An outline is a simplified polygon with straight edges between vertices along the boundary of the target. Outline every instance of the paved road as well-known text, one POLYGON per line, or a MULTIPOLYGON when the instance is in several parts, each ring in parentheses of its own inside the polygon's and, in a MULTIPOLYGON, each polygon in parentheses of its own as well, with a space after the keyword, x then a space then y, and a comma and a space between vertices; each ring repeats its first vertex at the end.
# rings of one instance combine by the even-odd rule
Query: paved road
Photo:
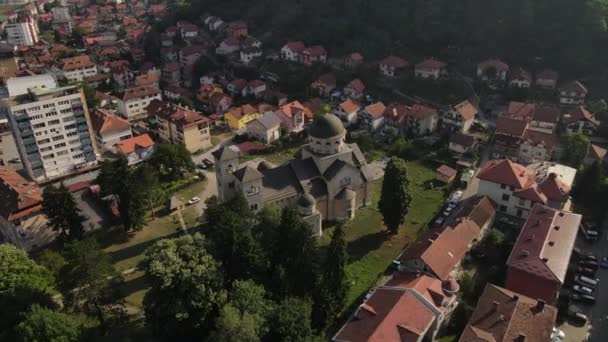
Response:
MULTIPOLYGON (((589 342, 604 342, 608 341, 608 270, 600 269, 598 272, 596 277, 600 279, 600 284, 596 292, 597 303, 594 306, 588 307, 581 306, 586 309, 591 320, 592 327, 589 342)), ((599 259, 603 256, 608 255, 608 234, 603 234, 601 240, 592 244, 582 241, 583 239, 579 237, 576 245, 583 250, 588 251, 592 251, 599 259)))

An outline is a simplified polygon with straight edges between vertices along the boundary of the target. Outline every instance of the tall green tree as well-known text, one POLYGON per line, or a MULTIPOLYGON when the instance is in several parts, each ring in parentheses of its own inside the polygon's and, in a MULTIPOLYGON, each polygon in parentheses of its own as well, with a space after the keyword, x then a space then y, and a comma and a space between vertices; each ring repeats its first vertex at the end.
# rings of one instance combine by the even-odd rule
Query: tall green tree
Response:
POLYGON ((47 341, 76 342, 83 341, 87 329, 91 324, 82 316, 66 314, 36 305, 33 305, 28 312, 24 315, 24 319, 16 326, 17 333, 21 340, 25 342, 32 342, 47 341))
POLYGON ((8 341, 12 340, 13 327, 21 320, 22 316, 31 305, 38 304, 48 307, 54 306, 51 296, 52 287, 55 281, 51 272, 44 267, 38 264, 28 256, 26 252, 10 244, 0 244, 0 308, 0 340, 4 340, 8 341))
POLYGON ((63 295, 65 305, 74 310, 93 316, 99 321, 101 332, 105 333, 113 323, 120 323, 120 316, 124 314, 124 308, 120 299, 119 289, 122 278, 114 269, 111 257, 102 250, 94 238, 88 238, 83 240, 74 242, 67 245, 64 251, 64 256, 67 263, 61 271, 61 284, 60 288, 63 295))
POLYGON ((255 319, 249 312, 242 312, 230 304, 227 304, 221 309, 220 314, 216 321, 216 327, 209 340, 216 342, 230 342, 234 341, 253 342, 262 341, 258 333, 258 327, 255 319))
POLYGON ((597 159, 593 164, 583 170, 580 174, 572 193, 573 197, 581 204, 591 211, 597 219, 602 219, 604 216, 604 210, 606 209, 605 200, 605 195, 608 189, 606 187, 603 163, 597 159))
POLYGON ((146 322, 158 335, 188 338, 202 337, 211 326, 213 314, 226 302, 226 294, 223 289, 224 283, 219 263, 206 251, 204 237, 198 233, 173 239, 160 240, 147 250, 144 263, 144 268, 151 287, 144 297, 144 305, 146 316, 146 322))
POLYGON ((156 166, 160 173, 172 179, 178 179, 181 175, 182 171, 190 171, 194 170, 195 166, 190 153, 184 146, 171 144, 158 144, 151 159, 151 163, 156 166))
POLYGON ((345 268, 347 261, 347 253, 343 225, 339 224, 333 232, 331 241, 327 249, 321 269, 322 272, 319 285, 316 293, 313 311, 313 321, 314 325, 317 330, 324 330, 328 324, 336 321, 346 302, 349 284, 345 268))
POLYGON ((311 325, 311 313, 312 311, 310 302, 294 297, 290 297, 283 300, 273 311, 269 320, 270 324, 270 331, 268 335, 268 341, 296 342, 309 341, 314 337, 311 325))
POLYGON ((381 195, 379 202, 379 210, 383 217, 384 222, 389 231, 396 233, 401 225, 404 221, 409 209, 411 198, 409 187, 409 180, 407 170, 407 165, 405 161, 397 157, 392 157, 389 161, 386 168, 382 186, 381 195))
POLYGON ((51 185, 47 186, 43 192, 43 202, 42 200, 43 212, 48 216, 48 225, 54 230, 59 232, 61 238, 65 240, 78 239, 82 238, 84 231, 83 223, 85 219, 81 214, 72 195, 62 182, 58 187, 51 185))
POLYGON ((567 165, 578 169, 582 167, 583 162, 586 157, 590 147, 590 141, 588 137, 583 134, 579 133, 573 134, 567 134, 562 137, 562 151, 561 161, 567 165))

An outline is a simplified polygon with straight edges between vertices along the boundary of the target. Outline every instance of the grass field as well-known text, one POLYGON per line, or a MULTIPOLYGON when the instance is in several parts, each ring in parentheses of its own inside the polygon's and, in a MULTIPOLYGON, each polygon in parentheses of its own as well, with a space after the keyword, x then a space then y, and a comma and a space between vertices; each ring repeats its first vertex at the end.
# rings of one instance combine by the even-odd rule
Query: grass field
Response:
MULTIPOLYGON (((434 171, 416 162, 408 162, 411 194, 413 199, 405 222, 397 235, 388 234, 382 222, 382 217, 377 207, 381 189, 381 180, 373 183, 372 203, 369 207, 358 209, 355 218, 345 226, 346 239, 348 244, 349 261, 347 267, 347 272, 351 285, 347 301, 347 307, 357 303, 360 297, 376 284, 392 262, 410 242, 414 241, 441 207, 445 197, 443 188, 427 189, 425 184, 434 179, 434 171)), ((331 228, 324 233, 321 243, 326 244, 330 240, 331 228)))

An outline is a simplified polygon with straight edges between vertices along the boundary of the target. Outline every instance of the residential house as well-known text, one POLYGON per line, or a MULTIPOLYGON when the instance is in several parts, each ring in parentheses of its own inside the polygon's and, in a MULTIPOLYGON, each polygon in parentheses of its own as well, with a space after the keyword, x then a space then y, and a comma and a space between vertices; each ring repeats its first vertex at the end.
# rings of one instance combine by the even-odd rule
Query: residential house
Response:
POLYGON ((148 115, 156 118, 157 123, 157 133, 161 141, 168 143, 181 145, 191 152, 195 152, 212 146, 211 142, 210 125, 211 121, 207 118, 186 108, 168 102, 164 102, 160 100, 153 100, 147 108, 148 115))
POLYGON ((262 49, 254 47, 251 47, 240 50, 240 60, 243 64, 248 65, 253 61, 261 57, 263 53, 262 54, 262 49))
POLYGON ((303 105, 298 101, 294 101, 289 103, 282 105, 278 110, 274 112, 281 120, 281 126, 289 133, 296 133, 301 132, 304 128, 305 123, 308 121, 312 121, 313 114, 308 108, 303 105))
POLYGON ((565 105, 580 105, 584 104, 588 91, 586 87, 581 82, 577 81, 573 81, 564 85, 559 88, 559 103, 565 105))
POLYGON ((496 119, 495 140, 493 154, 493 158, 508 158, 512 160, 517 160, 519 149, 528 125, 528 121, 511 117, 501 116, 496 119))
POLYGON ((456 278, 462 261, 472 246, 479 241, 493 223, 496 212, 496 206, 490 198, 483 196, 475 196, 462 201, 455 210, 453 215, 447 223, 437 228, 432 228, 423 232, 421 236, 403 252, 399 259, 400 263, 399 272, 425 273, 443 281, 456 278))
POLYGON ((110 151, 119 142, 128 139, 132 137, 131 125, 128 121, 116 115, 115 112, 100 108, 95 111, 91 118, 92 128, 94 133, 97 146, 100 149, 110 151))
POLYGON ((533 82, 532 76, 529 72, 520 67, 516 67, 511 71, 509 79, 509 86, 511 87, 529 89, 533 82))
POLYGON ((395 274, 386 285, 375 289, 344 326, 337 332, 331 341, 340 342, 395 341, 413 341, 434 340, 440 330, 445 326, 458 304, 457 295, 459 285, 453 280, 443 282, 427 275, 421 274, 395 274))
POLYGON ((227 91, 233 96, 242 95, 244 89, 247 87, 248 83, 246 80, 242 79, 233 79, 226 87, 227 91))
POLYGON ((594 144, 590 144, 589 150, 585 159, 584 162, 585 165, 588 166, 592 165, 594 162, 599 161, 604 162, 606 159, 607 149, 594 144))
POLYGON ((243 90, 242 95, 245 96, 253 96, 256 98, 261 98, 266 90, 267 88, 266 83, 260 80, 251 80, 243 90))
POLYGON ((158 88, 160 87, 159 84, 160 79, 158 75, 155 73, 146 73, 135 77, 135 82, 134 82, 136 86, 150 86, 158 88))
POLYGON ((363 63, 364 58, 362 54, 358 52, 355 52, 350 54, 345 58, 344 63, 345 67, 351 69, 357 67, 363 63))
POLYGON ((349 84, 344 87, 344 95, 352 99, 356 100, 360 100, 364 95, 365 90, 365 86, 363 82, 359 79, 357 78, 358 79, 353 79, 349 84))
POLYGON ((386 106, 381 102, 377 102, 367 106, 360 112, 358 120, 361 122, 362 127, 364 127, 370 132, 378 130, 383 127, 385 118, 384 117, 386 106))
POLYGON ((498 59, 490 59, 482 62, 478 64, 477 69, 477 77, 483 81, 492 82, 502 82, 506 81, 509 70, 509 65, 505 63, 498 59))
POLYGON ((539 204, 536 204, 532 209, 523 227, 507 261, 507 269, 506 288, 529 297, 540 299, 550 304, 556 303, 557 297, 561 288, 565 281, 573 248, 582 219, 581 215, 563 211, 539 204))
POLYGON ((162 100, 162 95, 159 89, 152 86, 138 86, 127 89, 117 97, 117 107, 118 111, 123 117, 132 122, 136 120, 145 118, 147 115, 146 107, 154 100, 162 100))
POLYGON ((154 152, 154 143, 148 134, 144 134, 139 136, 134 137, 118 142, 115 146, 115 151, 128 160, 128 165, 133 165, 149 159, 151 158, 154 152))
POLYGON ((47 223, 47 219, 42 210, 42 191, 38 185, 25 179, 15 170, 11 166, 0 165, 0 215, 0 233, 7 243, 9 241, 18 247, 29 250, 33 247, 38 247, 32 244, 34 243, 41 247, 49 243, 54 239, 57 233, 48 227, 47 223))
POLYGON ((456 177, 458 173, 458 171, 444 164, 443 164, 436 169, 435 170, 435 178, 439 181, 448 184, 452 183, 456 177))
POLYGON ((209 98, 208 104, 210 108, 210 110, 216 113, 222 113, 232 106, 233 101, 232 97, 225 94, 216 92, 212 94, 209 98))
POLYGON ((274 90, 269 90, 271 89, 264 91, 263 97, 264 101, 269 102, 276 105, 281 106, 286 104, 288 99, 288 95, 284 93, 274 90))
POLYGON ((318 45, 314 46, 308 47, 301 51, 301 63, 309 66, 315 63, 324 63, 327 59, 327 52, 323 46, 318 45))
POLYGON ((310 88, 314 90, 321 96, 329 96, 332 90, 336 89, 336 79, 333 73, 327 73, 322 75, 310 85, 310 88))
POLYGON ((458 342, 488 341, 552 341, 553 331, 556 321, 558 310, 543 300, 536 297, 530 297, 487 283, 483 292, 477 301, 477 305, 458 342))
POLYGON ((477 108, 467 100, 465 100, 453 106, 443 114, 442 119, 442 126, 445 130, 453 132, 467 133, 471 127, 474 121, 476 116, 479 112, 477 108))
POLYGON ((248 36, 248 26, 246 22, 242 21, 234 21, 227 24, 225 30, 226 35, 237 38, 241 37, 245 37, 248 36))
POLYGON ((470 135, 457 132, 451 135, 450 136, 449 143, 448 147, 450 151, 458 155, 461 155, 475 148, 477 143, 475 138, 470 135))
POLYGON ((426 106, 418 104, 415 104, 407 109, 406 120, 406 126, 402 128, 409 134, 416 136, 421 136, 430 134, 436 131, 439 123, 439 115, 436 109, 426 106))
POLYGON ((479 180, 478 195, 489 196, 498 206, 498 210, 502 213, 517 217, 526 218, 534 204, 549 205, 557 209, 567 209, 570 205, 569 195, 574 177, 576 173, 574 169, 559 164, 542 162, 533 164, 529 168, 506 159, 487 161, 481 168, 477 176, 479 180), (546 170, 553 170, 548 175, 546 170))
POLYGON ((408 62, 400 57, 394 56, 391 55, 382 60, 379 64, 379 69, 381 74, 387 77, 393 77, 398 76, 401 71, 408 66, 408 62))
POLYGON ((261 116, 253 120, 246 124, 246 130, 248 135, 265 143, 269 144, 279 139, 280 137, 280 131, 281 119, 273 112, 266 112, 261 116))
POLYGON ((548 133, 554 133, 560 118, 560 110, 558 106, 554 105, 537 105, 535 109, 534 113, 531 119, 529 128, 531 129, 548 133))
POLYGON ((536 110, 536 104, 532 103, 514 101, 510 101, 508 107, 507 112, 502 114, 503 116, 528 122, 533 116, 536 110))
POLYGON ((356 123, 358 118, 359 112, 361 109, 361 105, 350 98, 340 104, 334 114, 341 119, 345 126, 349 126, 356 123))
POLYGON ((415 65, 414 72, 415 76, 419 78, 426 79, 438 79, 443 76, 447 75, 447 64, 441 61, 432 58, 423 61, 415 65))
POLYGON ((239 130, 245 127, 248 123, 261 116, 257 109, 251 105, 247 104, 242 106, 230 108, 224 115, 224 118, 228 126, 233 130, 239 130))
POLYGON ((187 24, 182 26, 180 32, 182 39, 187 40, 197 37, 199 34, 199 27, 195 25, 191 24, 187 24))
POLYGON ((180 65, 183 70, 184 78, 187 84, 190 84, 191 76, 194 72, 194 68, 196 64, 204 52, 204 48, 201 46, 193 46, 195 45, 185 47, 179 50, 179 57, 180 65))
POLYGON ((163 93, 164 97, 169 100, 178 100, 188 95, 189 91, 186 89, 182 87, 173 85, 169 85, 165 87, 164 86, 163 93))
POLYGON ((581 133, 590 136, 594 136, 598 128, 599 128, 600 122, 592 113, 582 106, 576 106, 563 114, 562 119, 562 123, 565 129, 569 133, 581 133))
POLYGON ((385 126, 393 127, 401 131, 404 135, 408 134, 407 129, 407 118, 408 112, 410 108, 404 104, 393 102, 387 106, 384 113, 385 121, 385 126))
POLYGON ((168 63, 162 66, 162 81, 170 85, 179 85, 181 82, 181 76, 180 65, 177 63, 168 63))
POLYGON ((238 38, 233 37, 229 37, 225 39, 224 39, 216 49, 215 52, 219 55, 228 55, 236 52, 240 50, 240 43, 238 39, 238 38))
POLYGON ((97 66, 93 63, 88 55, 83 55, 74 57, 61 59, 58 72, 57 72, 59 76, 64 78, 70 81, 81 81, 90 76, 96 75, 98 71, 97 66))
POLYGON ((211 96, 215 94, 223 94, 224 92, 223 88, 221 86, 213 84, 207 83, 203 84, 197 91, 197 95, 196 93, 197 100, 201 102, 206 104, 209 103, 211 96))
POLYGON ((550 89, 555 89, 557 85, 558 78, 558 74, 556 71, 549 69, 545 69, 536 75, 536 85, 541 88, 550 89))
POLYGON ((288 61, 293 62, 299 62, 301 59, 301 55, 304 49, 306 48, 303 42, 299 41, 294 42, 289 42, 281 48, 281 58, 288 61))
POLYGON ((217 17, 213 16, 208 16, 204 21, 205 25, 207 25, 208 29, 211 31, 216 31, 224 24, 223 20, 217 17))
POLYGON ((527 128, 524 133, 518 150, 517 161, 525 165, 540 161, 547 161, 551 160, 558 145, 558 137, 551 132, 548 133, 527 128))

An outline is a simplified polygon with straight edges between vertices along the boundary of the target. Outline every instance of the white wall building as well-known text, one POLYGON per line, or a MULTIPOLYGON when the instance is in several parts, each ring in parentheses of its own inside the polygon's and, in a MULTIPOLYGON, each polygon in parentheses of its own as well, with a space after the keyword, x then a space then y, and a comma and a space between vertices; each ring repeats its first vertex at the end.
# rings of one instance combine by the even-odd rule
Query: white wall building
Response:
POLYGON ((36 21, 30 17, 24 17, 26 18, 19 19, 18 22, 10 23, 6 24, 5 29, 7 33, 7 40, 9 44, 21 45, 28 46, 34 45, 39 41, 38 33, 38 29, 36 21))
POLYGON ((138 120, 147 116, 146 107, 155 99, 162 100, 162 95, 159 89, 152 86, 141 86, 128 89, 118 98, 117 104, 119 113, 125 118, 130 121, 138 120))
POLYGON ((49 87, 51 75, 41 75, 36 76, 8 79, 9 97, 2 101, 2 109, 8 116, 24 168, 31 178, 38 181, 60 177, 71 173, 78 169, 96 163, 96 146, 94 141, 88 109, 82 89, 76 86, 58 87, 56 83, 49 87))

